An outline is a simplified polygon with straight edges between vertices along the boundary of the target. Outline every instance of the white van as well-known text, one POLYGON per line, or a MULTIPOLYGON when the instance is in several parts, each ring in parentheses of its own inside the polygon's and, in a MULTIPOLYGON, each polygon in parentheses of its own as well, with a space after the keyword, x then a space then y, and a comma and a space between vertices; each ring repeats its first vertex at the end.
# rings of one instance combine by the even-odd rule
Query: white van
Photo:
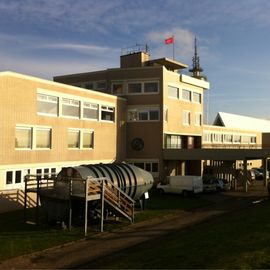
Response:
POLYGON ((168 176, 166 179, 166 183, 164 184, 161 183, 157 185, 157 188, 160 192, 165 193, 169 193, 182 194, 186 196, 190 193, 196 194, 197 193, 203 192, 203 184, 202 177, 198 176, 193 176, 189 175, 187 176, 168 176))

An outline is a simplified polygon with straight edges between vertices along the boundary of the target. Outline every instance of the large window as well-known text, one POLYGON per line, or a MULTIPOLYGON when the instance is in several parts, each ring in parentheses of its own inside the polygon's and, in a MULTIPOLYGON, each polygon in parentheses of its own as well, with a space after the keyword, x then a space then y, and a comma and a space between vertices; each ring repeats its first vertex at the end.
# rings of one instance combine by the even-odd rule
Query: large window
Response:
POLYGON ((182 136, 180 135, 176 135, 166 134, 165 145, 166 149, 181 149, 182 147, 182 136))
POLYGON ((193 101, 197 103, 201 103, 201 94, 199 93, 193 92, 193 101))
POLYGON ((110 121, 114 121, 114 107, 106 106, 101 106, 101 120, 110 121))
POLYGON ((188 111, 183 111, 183 124, 186 125, 190 125, 190 112, 188 111))
POLYGON ((200 113, 195 113, 195 125, 197 126, 201 126, 202 124, 202 114, 200 113))
POLYGON ((44 114, 53 116, 57 116, 58 114, 58 97, 54 96, 47 95, 43 94, 37 94, 37 112, 40 114, 44 114))
POLYGON ((145 82, 144 85, 144 93, 157 93, 158 91, 158 83, 156 82, 145 82))
POLYGON ((116 82, 118 83, 113 83, 112 86, 112 94, 117 95, 123 95, 124 93, 124 86, 123 82, 116 82))
POLYGON ((128 121, 159 121, 159 108, 140 108, 136 109, 132 109, 128 110, 128 121))
POLYGON ((92 149, 94 146, 94 133, 92 130, 76 129, 69 129, 68 132, 68 148, 73 149, 92 149))
POLYGON ((83 136, 82 141, 82 148, 87 148, 85 149, 93 148, 93 142, 94 144, 93 137, 93 133, 94 135, 93 131, 87 131, 83 130, 82 133, 82 138, 83 136))
POLYGON ((178 99, 179 97, 179 88, 171 86, 168 86, 168 96, 174 98, 178 99))
POLYGON ((36 148, 51 148, 51 129, 45 128, 37 128, 36 131, 36 148))
POLYGON ((31 149, 32 145, 32 131, 31 127, 16 127, 15 136, 15 148, 27 149, 31 149))
POLYGON ((77 100, 66 98, 62 98, 62 114, 63 116, 67 116, 72 117, 79 118, 80 114, 80 102, 77 100))
POLYGON ((142 93, 142 84, 140 83, 129 83, 128 86, 128 93, 131 94, 142 93))
POLYGON ((96 84, 96 90, 105 90, 107 86, 106 81, 97 81, 96 84))
POLYGON ((98 120, 98 104, 94 104, 89 102, 83 102, 83 118, 88 119, 98 120))
POLYGON ((75 148, 75 149, 80 147, 80 131, 78 130, 69 130, 68 133, 68 148, 75 148))
POLYGON ((183 89, 182 92, 182 99, 189 101, 191 101, 191 94, 192 92, 188 90, 183 89))
POLYGON ((143 161, 145 160, 139 161, 135 161, 134 162, 130 161, 128 163, 145 170, 149 172, 154 176, 152 177, 158 177, 159 175, 159 163, 155 161, 143 161))

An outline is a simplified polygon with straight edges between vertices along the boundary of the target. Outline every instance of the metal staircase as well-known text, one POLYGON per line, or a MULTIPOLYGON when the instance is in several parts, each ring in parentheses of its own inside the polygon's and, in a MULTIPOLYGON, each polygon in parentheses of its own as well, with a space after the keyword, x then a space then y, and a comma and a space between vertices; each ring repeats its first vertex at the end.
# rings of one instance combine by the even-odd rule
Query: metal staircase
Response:
POLYGON ((104 198, 104 202, 111 208, 115 211, 122 216, 126 218, 131 222, 135 221, 134 220, 134 200, 119 188, 106 178, 98 178, 94 179, 92 178, 88 179, 88 196, 90 195, 101 194, 101 199, 104 198), (107 184, 104 184, 106 180, 107 184))

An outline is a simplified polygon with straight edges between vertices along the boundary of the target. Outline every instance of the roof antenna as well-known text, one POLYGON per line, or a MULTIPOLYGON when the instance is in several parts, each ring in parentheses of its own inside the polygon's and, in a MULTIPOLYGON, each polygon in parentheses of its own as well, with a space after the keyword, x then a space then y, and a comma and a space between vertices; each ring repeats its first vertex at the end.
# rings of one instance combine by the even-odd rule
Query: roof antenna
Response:
POLYGON ((197 52, 197 39, 195 35, 194 46, 194 56, 192 58, 193 68, 188 71, 191 72, 192 72, 192 77, 203 80, 207 81, 207 77, 200 73, 204 70, 200 67, 200 59, 197 52))

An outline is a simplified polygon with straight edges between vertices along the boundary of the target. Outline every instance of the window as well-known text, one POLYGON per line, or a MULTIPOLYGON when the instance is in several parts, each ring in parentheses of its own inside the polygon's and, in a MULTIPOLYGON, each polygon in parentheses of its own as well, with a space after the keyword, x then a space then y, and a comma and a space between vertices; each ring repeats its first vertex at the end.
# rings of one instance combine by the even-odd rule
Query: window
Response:
POLYGON ((124 84, 121 82, 117 83, 113 83, 112 86, 112 94, 117 95, 123 95, 124 93, 124 84))
POLYGON ((147 121, 148 119, 148 111, 138 111, 138 116, 139 116, 138 120, 141 121, 147 121))
POLYGON ((58 114, 58 97, 42 94, 37 94, 37 110, 38 114, 44 114, 53 116, 57 116, 58 114))
POLYGON ((78 130, 69 130, 68 133, 68 148, 79 148, 80 144, 80 131, 78 130))
POLYGON ((93 130, 75 129, 69 129, 68 132, 68 148, 73 149, 92 149, 94 146, 94 134, 93 130))
POLYGON ((233 135, 229 134, 224 134, 224 142, 228 142, 232 143, 233 141, 233 135))
POLYGON ((66 116, 79 118, 80 114, 80 107, 79 109, 80 102, 77 100, 66 98, 62 98, 62 115, 66 116))
POLYGON ((234 135, 233 138, 233 142, 236 143, 241 143, 241 136, 239 135, 234 135))
POLYGON ((30 149, 31 149, 32 139, 32 129, 29 127, 16 127, 15 136, 15 148, 30 149))
POLYGON ((182 93, 182 99, 189 101, 191 101, 191 91, 187 90, 184 90, 183 88, 182 93))
POLYGON ((18 184, 22 182, 22 171, 21 170, 17 170, 16 172, 15 170, 15 184, 18 184))
POLYGON ((158 167, 159 163, 157 162, 147 161, 143 162, 145 161, 138 161, 134 162, 128 162, 128 163, 145 170, 151 173, 154 177, 158 177, 159 173, 158 167))
POLYGON ((164 113, 164 121, 167 122, 168 120, 168 109, 166 106, 164 109, 163 115, 164 113))
POLYGON ((201 94, 199 93, 193 92, 193 101, 197 103, 201 103, 201 94))
POLYGON ((128 86, 128 93, 131 94, 142 93, 142 84, 140 83, 129 83, 128 86))
POLYGON ((88 119, 98 120, 98 104, 95 104, 87 102, 83 102, 83 118, 88 119))
POLYGON ((158 91, 158 83, 156 82, 145 82, 144 85, 144 93, 157 93, 158 91))
POLYGON ((217 142, 221 143, 223 140, 223 135, 219 133, 214 133, 216 134, 212 134, 212 136, 213 142, 217 142))
POLYGON ((93 148, 93 132, 91 131, 82 131, 83 135, 82 138, 83 136, 82 141, 83 143, 82 148, 93 148))
POLYGON ((51 129, 43 128, 37 128, 36 131, 36 148, 51 148, 51 129))
POLYGON ((190 125, 190 112, 188 111, 183 111, 183 124, 186 125, 190 125))
POLYGON ((211 135, 213 134, 209 133, 204 133, 203 136, 203 141, 206 142, 211 142, 211 135))
POLYGON ((154 120, 159 120, 159 110, 155 109, 151 110, 150 108, 149 115, 149 120, 156 121, 154 120))
POLYGON ((166 140, 165 145, 166 149, 181 149, 182 147, 182 136, 180 135, 174 135, 166 134, 166 140))
POLYGON ((101 106, 101 120, 110 121, 114 121, 114 108, 109 106, 101 106))
POLYGON ((200 113, 195 113, 195 125, 197 126, 201 126, 202 124, 202 114, 200 113))
POLYGON ((37 169, 36 171, 37 177, 36 178, 37 180, 41 180, 42 178, 42 169, 37 169))
POLYGON ((94 89, 94 85, 93 82, 87 82, 85 83, 84 84, 84 88, 89 89, 94 89))
POLYGON ((132 122, 133 121, 159 121, 159 109, 157 108, 142 108, 140 109, 132 109, 128 110, 128 121, 132 122))
POLYGON ((44 171, 44 179, 49 179, 49 168, 45 168, 44 171))
POLYGON ((177 98, 178 100, 179 96, 179 88, 171 86, 168 86, 168 96, 173 98, 177 98))
POLYGON ((96 89, 99 90, 105 90, 106 88, 106 81, 99 81, 97 82, 96 83, 96 89))
POLYGON ((256 143, 256 136, 251 136, 250 139, 250 143, 256 143))
POLYGON ((13 171, 7 171, 6 174, 6 183, 7 185, 12 184, 13 180, 13 171))
POLYGON ((56 174, 57 176, 56 169, 56 168, 51 168, 51 179, 56 179, 56 174))

